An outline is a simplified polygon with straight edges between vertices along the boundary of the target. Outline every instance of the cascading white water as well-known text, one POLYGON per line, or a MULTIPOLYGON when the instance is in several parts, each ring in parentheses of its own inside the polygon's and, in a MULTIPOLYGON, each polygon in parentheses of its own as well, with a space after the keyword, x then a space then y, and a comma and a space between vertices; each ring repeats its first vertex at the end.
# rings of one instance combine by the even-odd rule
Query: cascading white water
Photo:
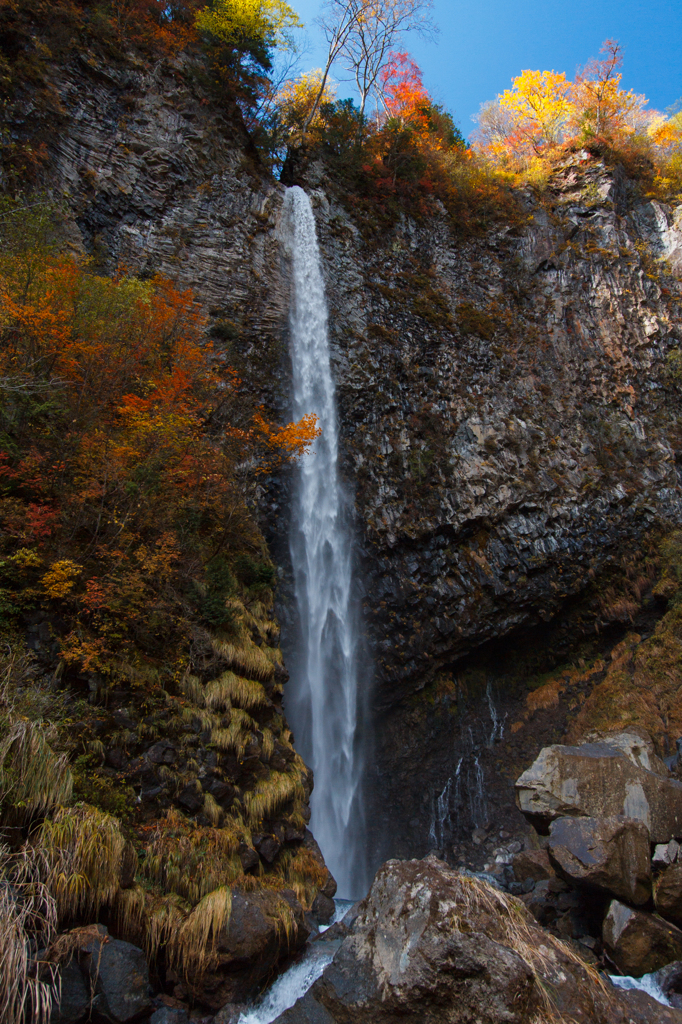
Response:
POLYGON ((292 683, 287 687, 286 710, 294 729, 298 750, 314 772, 311 827, 344 898, 365 895, 359 843, 358 797, 362 763, 358 748, 358 629, 352 593, 352 551, 350 526, 338 472, 338 425, 329 346, 327 306, 313 211, 308 195, 299 187, 292 187, 285 196, 286 241, 292 265, 292 291, 290 325, 294 418, 315 413, 322 431, 310 455, 301 460, 296 476, 290 545, 302 639, 299 656, 293 660, 292 683))

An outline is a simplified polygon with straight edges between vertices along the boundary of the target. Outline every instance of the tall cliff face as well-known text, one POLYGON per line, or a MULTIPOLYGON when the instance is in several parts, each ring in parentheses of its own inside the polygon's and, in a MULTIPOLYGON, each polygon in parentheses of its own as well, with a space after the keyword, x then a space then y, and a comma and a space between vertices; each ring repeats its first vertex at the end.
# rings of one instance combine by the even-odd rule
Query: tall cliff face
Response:
MULTIPOLYGON (((500 781, 502 719, 518 717, 527 693, 515 694, 513 682, 579 656, 579 644, 600 630, 617 634, 632 614, 614 595, 627 575, 646 581, 644 562, 657 524, 677 524, 681 511, 678 466, 681 441, 675 368, 681 334, 682 208, 672 210, 645 198, 620 170, 580 152, 554 171, 542 196, 521 195, 525 224, 491 229, 485 238, 461 239, 443 215, 418 224, 404 218, 389 234, 356 219, 345 197, 312 170, 307 178, 316 191, 318 224, 326 257, 348 482, 354 488, 365 583, 367 631, 376 654, 375 712, 377 743, 373 806, 377 848, 383 852, 420 853, 438 838, 424 823, 438 820, 437 796, 448 793, 462 833, 494 817, 490 801, 504 803, 511 795, 500 781)), ((567 709, 547 725, 546 737, 565 727, 567 709)), ((513 771, 514 751, 506 748, 507 769, 513 771)))
POLYGON ((61 104, 61 124, 47 136, 48 151, 47 182, 58 198, 65 197, 74 246, 93 255, 96 265, 112 273, 121 266, 142 277, 159 273, 193 290, 214 318, 214 338, 229 344, 235 361, 248 369, 249 384, 275 392, 285 346, 282 335, 289 295, 280 275, 280 251, 274 227, 283 191, 262 168, 237 111, 216 106, 197 80, 197 65, 188 58, 164 59, 153 65, 133 57, 116 64, 105 64, 93 57, 82 56, 51 72, 51 85, 61 104))
MULTIPOLYGON (((301 181, 313 195, 326 271, 347 485, 354 497, 368 640, 373 650, 375 765, 370 787, 375 847, 382 853, 420 853, 438 840, 438 796, 447 793, 461 836, 510 798, 502 776, 568 725, 574 697, 557 699, 557 711, 518 729, 507 748, 510 724, 528 715, 526 677, 594 652, 595 629, 616 640, 629 624, 628 578, 647 580, 646 557, 656 532, 680 521, 678 454, 682 449, 677 398, 682 215, 645 198, 621 172, 582 152, 557 168, 542 193, 524 192, 514 225, 498 223, 483 237, 462 236, 444 214, 416 222, 405 216, 390 229, 363 216, 320 164, 308 168, 301 181)), ((52 74, 64 111, 59 133, 51 137, 49 179, 71 210, 73 241, 109 270, 121 262, 137 273, 161 272, 193 287, 214 316, 214 335, 225 343, 254 397, 286 410, 288 390, 286 343, 287 278, 277 234, 283 189, 260 168, 241 125, 209 103, 184 61, 111 67, 78 59, 52 74)), ((278 480, 262 496, 263 528, 286 563, 286 481, 278 480)), ((602 677, 587 671, 577 690, 582 701, 602 677)), ((289 622, 285 587, 281 616, 289 622)))

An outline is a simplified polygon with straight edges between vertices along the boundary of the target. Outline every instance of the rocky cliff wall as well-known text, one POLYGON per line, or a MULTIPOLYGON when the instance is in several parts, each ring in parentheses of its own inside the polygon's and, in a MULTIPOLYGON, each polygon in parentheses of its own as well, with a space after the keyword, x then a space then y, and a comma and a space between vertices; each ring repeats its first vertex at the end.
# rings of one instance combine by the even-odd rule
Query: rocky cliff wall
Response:
MULTIPOLYGON (((315 166, 308 171, 327 268, 347 477, 354 492, 366 598, 366 628, 376 656, 375 713, 377 743, 371 819, 381 854, 422 852, 435 842, 438 796, 449 790, 451 824, 460 838, 475 826, 498 819, 510 796, 499 772, 515 758, 513 748, 497 749, 507 727, 526 712, 526 678, 580 655, 579 645, 601 631, 606 641, 629 625, 639 603, 628 606, 622 580, 638 579, 639 592, 652 586, 645 565, 655 532, 680 522, 680 430, 675 370, 681 327, 682 213, 647 199, 622 172, 583 152, 556 168, 542 193, 521 193, 522 224, 493 227, 484 238, 462 238, 444 215, 418 224, 404 217, 389 233, 356 214, 347 199, 315 166)), ((546 738, 566 729, 566 708, 545 722, 546 738)))

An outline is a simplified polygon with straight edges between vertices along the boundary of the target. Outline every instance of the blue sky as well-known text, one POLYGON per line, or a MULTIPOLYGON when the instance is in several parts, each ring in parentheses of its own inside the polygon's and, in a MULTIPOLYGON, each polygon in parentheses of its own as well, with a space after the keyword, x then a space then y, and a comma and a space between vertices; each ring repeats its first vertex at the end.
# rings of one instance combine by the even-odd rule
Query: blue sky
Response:
MULTIPOLYGON (((441 31, 434 42, 408 37, 404 44, 423 69, 425 85, 433 96, 451 112, 466 137, 474 127, 471 117, 484 102, 510 86, 511 78, 525 68, 564 71, 571 79, 577 66, 596 56, 605 37, 617 38, 624 49, 623 85, 649 97, 651 108, 663 110, 682 97, 682 0, 527 0, 512 3, 501 0, 469 0, 468 4, 446 0, 434 0, 433 15, 441 31)), ((312 24, 321 7, 320 0, 290 0, 306 25, 310 48, 302 60, 302 70, 322 65, 325 52, 319 31, 312 24)), ((340 95, 353 95, 350 85, 339 89, 340 95)))

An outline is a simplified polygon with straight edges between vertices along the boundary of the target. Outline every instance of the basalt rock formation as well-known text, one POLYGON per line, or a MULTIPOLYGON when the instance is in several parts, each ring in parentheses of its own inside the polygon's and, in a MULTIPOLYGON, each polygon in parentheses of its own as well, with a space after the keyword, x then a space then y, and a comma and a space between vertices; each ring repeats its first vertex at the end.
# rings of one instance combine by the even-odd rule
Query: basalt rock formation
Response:
MULTIPOLYGON (((386 853, 426 849, 417 825, 460 766, 474 786, 473 752, 486 761, 485 749, 499 740, 498 721, 520 715, 512 683, 571 659, 584 637, 628 623, 641 605, 622 582, 630 574, 646 592, 645 552, 657 527, 669 529, 680 520, 674 366, 679 339, 680 214, 645 198, 622 172, 581 151, 555 169, 540 200, 530 191, 518 197, 522 215, 515 225, 493 226, 484 238, 462 238, 444 215, 418 223, 405 217, 384 232, 356 213, 318 165, 308 169, 307 181, 316 191, 318 226, 327 268, 348 479, 353 481, 366 591, 366 626, 376 654, 375 701, 377 712, 377 845, 386 853), (401 807, 399 837, 382 846, 382 836, 396 836, 394 807, 401 807), (491 684, 499 720, 488 711, 491 684)), ((486 814, 465 804, 458 815, 468 830, 485 822, 486 814)), ((488 794, 496 797, 492 765, 486 768, 488 794)))

